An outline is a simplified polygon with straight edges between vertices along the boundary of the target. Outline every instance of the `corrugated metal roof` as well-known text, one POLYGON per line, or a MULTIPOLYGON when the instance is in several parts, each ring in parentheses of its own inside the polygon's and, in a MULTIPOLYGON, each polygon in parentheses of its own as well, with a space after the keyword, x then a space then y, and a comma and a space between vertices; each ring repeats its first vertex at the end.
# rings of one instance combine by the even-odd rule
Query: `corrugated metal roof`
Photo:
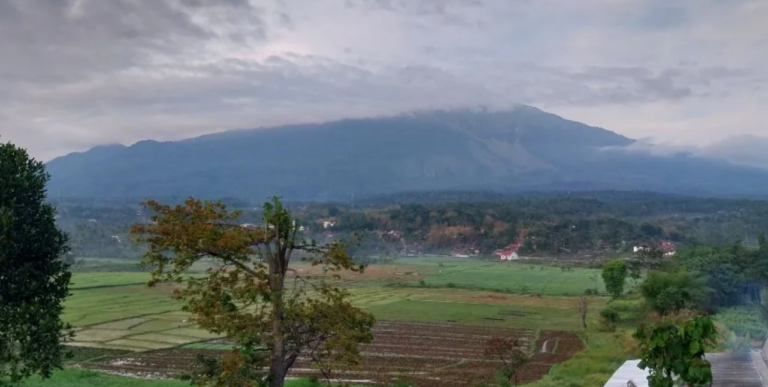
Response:
MULTIPOLYGON (((720 353, 707 354, 706 359, 712 364, 713 378, 712 387, 768 387, 767 369, 765 362, 760 351, 750 351, 752 352, 720 353)), ((648 387, 647 377, 650 372, 638 368, 639 360, 629 360, 622 365, 603 387, 627 387, 630 380, 638 387, 648 387)))

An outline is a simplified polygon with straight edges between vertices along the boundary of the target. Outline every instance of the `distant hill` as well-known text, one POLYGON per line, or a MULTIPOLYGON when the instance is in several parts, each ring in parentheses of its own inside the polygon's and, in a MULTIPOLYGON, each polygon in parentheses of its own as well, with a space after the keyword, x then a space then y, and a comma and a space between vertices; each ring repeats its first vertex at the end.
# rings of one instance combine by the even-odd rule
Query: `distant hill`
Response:
POLYGON ((142 141, 131 146, 113 145, 98 147, 83 153, 72 154, 50 161, 47 166, 52 176, 50 192, 58 198, 142 199, 148 197, 228 197, 259 201, 273 195, 282 195, 291 200, 346 200, 354 196, 368 196, 406 191, 471 190, 502 192, 584 190, 638 190, 699 195, 762 195, 768 193, 768 171, 682 154, 662 156, 625 149, 633 140, 607 130, 568 120, 532 107, 525 106, 505 111, 463 110, 422 112, 382 118, 352 119, 316 124, 294 125, 265 129, 231 131, 175 142, 142 141))

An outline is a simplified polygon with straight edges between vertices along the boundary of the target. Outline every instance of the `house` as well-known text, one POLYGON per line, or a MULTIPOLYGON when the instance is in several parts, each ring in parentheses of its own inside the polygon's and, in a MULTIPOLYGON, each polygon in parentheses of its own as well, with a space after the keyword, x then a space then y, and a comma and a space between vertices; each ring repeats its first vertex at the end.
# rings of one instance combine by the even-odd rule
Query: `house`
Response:
POLYGON ((501 261, 516 260, 520 258, 517 253, 521 245, 520 241, 510 244, 505 247, 499 251, 498 250, 495 254, 499 256, 501 261))
POLYGON ((667 241, 661 242, 660 249, 664 252, 664 256, 673 256, 675 253, 675 247, 674 243, 667 241))
POLYGON ((335 226, 337 222, 336 221, 335 219, 325 219, 327 220, 323 220, 319 223, 321 223, 324 229, 330 228, 335 226))
POLYGON ((510 244, 505 247, 504 250, 511 250, 515 252, 517 252, 521 246, 523 244, 519 242, 515 242, 515 243, 510 244))
POLYGON ((508 250, 504 250, 502 251, 497 253, 502 261, 508 260, 506 261, 508 261, 520 259, 516 251, 508 250))

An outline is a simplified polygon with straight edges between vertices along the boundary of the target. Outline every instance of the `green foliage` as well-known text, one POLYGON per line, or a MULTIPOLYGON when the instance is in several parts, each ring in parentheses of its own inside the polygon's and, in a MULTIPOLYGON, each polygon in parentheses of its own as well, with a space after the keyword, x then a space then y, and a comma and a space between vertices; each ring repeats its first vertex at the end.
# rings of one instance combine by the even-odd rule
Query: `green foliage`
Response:
POLYGON ((700 387, 709 386, 712 380, 711 365, 704 358, 705 351, 714 347, 717 334, 715 327, 711 319, 705 316, 682 316, 673 318, 663 318, 658 321, 641 325, 633 336, 640 342, 641 354, 641 360, 639 367, 643 369, 650 369, 649 382, 650 387, 675 387, 675 377, 691 387, 700 387))
POLYGON ((602 333, 590 331, 586 349, 576 354, 569 360, 553 367, 548 375, 541 380, 525 386, 528 387, 588 387, 603 386, 611 376, 626 360, 637 356, 635 340, 627 333, 623 331, 612 333, 602 333))
POLYGON ((607 321, 613 323, 618 323, 621 319, 620 315, 618 311, 610 307, 609 307, 600 311, 600 316, 607 321))
POLYGON ((670 263, 664 261, 664 253, 656 244, 641 250, 634 256, 630 259, 626 261, 626 265, 629 276, 636 281, 641 278, 644 272, 652 270, 658 270, 670 263))
POLYGON ((764 314, 763 307, 759 305, 745 305, 719 310, 714 317, 715 320, 723 324, 738 337, 751 337, 757 339, 764 338, 768 332, 768 323, 765 318, 764 314))
POLYGON ((749 249, 744 247, 741 241, 733 241, 719 246, 700 244, 695 244, 683 249, 676 254, 676 259, 689 270, 701 273, 708 277, 708 284, 712 290, 711 299, 712 307, 723 307, 739 305, 744 301, 745 296, 755 301, 759 298, 759 289, 756 285, 760 283, 768 283, 768 278, 763 275, 762 267, 767 260, 762 257, 767 257, 768 246, 763 245, 757 249, 749 249), (744 293, 745 288, 757 294, 744 293))
POLYGON ((184 378, 189 380, 192 385, 214 387, 263 387, 267 385, 265 372, 258 365, 265 363, 264 352, 253 349, 253 343, 245 343, 221 356, 207 356, 201 353, 197 354, 195 370, 189 376, 184 378))
POLYGON ((618 316, 618 320, 615 321, 624 324, 631 324, 633 328, 641 321, 646 319, 648 310, 645 303, 640 299, 614 299, 609 302, 606 307, 618 316))
POLYGON ((624 291, 625 282, 627 277, 627 268, 624 260, 618 259, 607 262, 603 267, 601 275, 607 291, 615 298, 619 298, 624 291))
MULTIPOLYGON (((190 387, 189 381, 179 380, 149 380, 131 377, 108 375, 100 372, 76 369, 66 369, 54 373, 50 379, 42 379, 38 377, 33 377, 27 380, 24 387, 190 387)), ((292 379, 286 381, 286 387, 312 387, 307 379, 292 379)))
POLYGON ((662 315, 678 312, 685 309, 701 310, 705 309, 711 290, 707 287, 706 278, 686 271, 665 272, 661 271, 651 271, 641 285, 641 292, 649 307, 656 312, 662 315))
POLYGON ((25 151, 10 144, 0 144, 0 386, 17 385, 33 374, 38 374, 45 378, 49 377, 54 369, 61 367, 65 353, 63 343, 71 334, 70 327, 61 320, 62 302, 69 294, 68 288, 71 275, 68 266, 63 259, 68 250, 66 236, 56 226, 54 208, 45 202, 46 187, 49 177, 42 162, 31 159, 25 151))

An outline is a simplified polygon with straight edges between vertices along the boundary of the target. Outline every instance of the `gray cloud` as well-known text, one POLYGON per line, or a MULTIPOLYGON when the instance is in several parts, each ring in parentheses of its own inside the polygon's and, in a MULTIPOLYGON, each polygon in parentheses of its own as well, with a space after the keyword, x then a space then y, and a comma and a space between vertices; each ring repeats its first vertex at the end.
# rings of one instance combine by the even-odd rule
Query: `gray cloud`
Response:
POLYGON ((673 142, 713 141, 734 132, 753 133, 763 130, 760 100, 765 101, 768 52, 760 48, 767 31, 768 4, 760 0, 682 0, 673 4, 659 0, 583 0, 438 0, 78 0, 0 0, 0 52, 8 53, 0 63, 0 135, 29 148, 33 154, 44 159, 106 142, 133 142, 143 138, 176 139, 220 130, 403 112, 408 110, 484 104, 498 108, 524 102, 635 137, 650 136, 673 142))

